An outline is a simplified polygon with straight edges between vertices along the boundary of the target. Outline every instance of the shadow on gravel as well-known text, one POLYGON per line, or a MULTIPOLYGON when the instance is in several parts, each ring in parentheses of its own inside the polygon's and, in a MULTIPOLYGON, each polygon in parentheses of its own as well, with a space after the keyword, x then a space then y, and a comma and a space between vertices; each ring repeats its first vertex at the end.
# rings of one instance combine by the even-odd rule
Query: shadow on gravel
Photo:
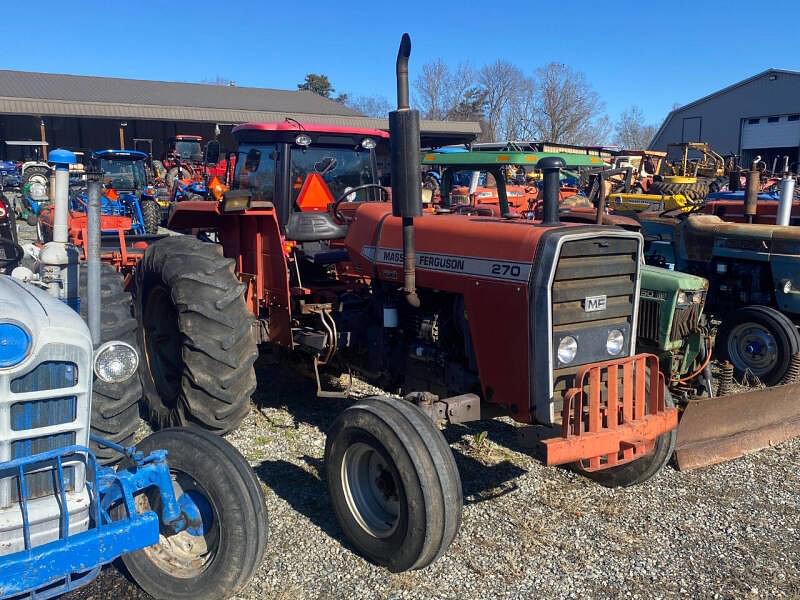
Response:
MULTIPOLYGON (((516 479, 528 472, 507 457, 497 458, 470 448, 470 440, 485 430, 488 438, 513 451, 528 452, 519 446, 515 428, 499 420, 488 420, 481 422, 447 428, 443 432, 452 449, 461 477, 465 504, 478 503, 513 492, 517 489, 516 479)), ((286 359, 277 362, 261 358, 256 364, 258 387, 253 399, 258 408, 286 408, 296 421, 313 426, 326 433, 338 414, 358 399, 322 399, 316 397, 316 386, 312 379, 286 359)), ((343 535, 336 522, 330 504, 325 481, 323 460, 303 455, 302 459, 308 466, 308 470, 283 460, 262 462, 256 470, 260 477, 275 493, 328 534, 343 543, 343 535)))

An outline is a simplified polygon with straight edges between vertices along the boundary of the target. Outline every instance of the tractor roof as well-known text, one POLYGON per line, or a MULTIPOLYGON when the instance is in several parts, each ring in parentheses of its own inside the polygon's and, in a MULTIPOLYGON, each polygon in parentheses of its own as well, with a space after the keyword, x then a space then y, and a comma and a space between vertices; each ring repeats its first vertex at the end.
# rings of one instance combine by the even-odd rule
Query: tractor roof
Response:
POLYGON ((284 121, 280 122, 246 123, 236 126, 233 130, 234 134, 250 131, 267 132, 295 132, 300 133, 304 132, 313 133, 368 136, 383 139, 388 139, 389 135, 386 131, 373 129, 341 126, 311 123, 298 126, 298 124, 290 121, 284 121))
POLYGON ((92 158, 99 159, 136 160, 148 159, 148 154, 144 152, 135 150, 107 149, 105 150, 97 150, 92 153, 92 158))
POLYGON ((601 167, 605 165, 600 157, 581 154, 540 152, 506 152, 481 151, 477 152, 456 152, 442 153, 436 152, 424 153, 422 163, 426 165, 459 166, 480 168, 499 164, 520 165, 534 165, 543 158, 555 156, 563 159, 568 167, 579 167, 584 166, 601 167))

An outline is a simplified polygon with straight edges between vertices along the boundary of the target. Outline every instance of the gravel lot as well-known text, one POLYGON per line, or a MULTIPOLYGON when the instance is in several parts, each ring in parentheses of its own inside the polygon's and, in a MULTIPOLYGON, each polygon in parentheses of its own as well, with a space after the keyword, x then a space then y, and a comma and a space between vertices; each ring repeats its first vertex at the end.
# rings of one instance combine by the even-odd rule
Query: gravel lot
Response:
MULTIPOLYGON (((258 364, 259 386, 255 406, 242 426, 228 438, 246 455, 263 481, 270 513, 271 537, 264 565, 240 599, 358 598, 407 599, 627 597, 800 598, 800 439, 727 464, 684 474, 669 468, 651 482, 633 489, 607 490, 565 469, 546 468, 519 448, 514 423, 502 419, 445 431, 461 471, 466 505, 460 532, 447 556, 423 571, 395 575, 372 565, 350 551, 332 514, 321 470, 326 428, 347 402, 315 400, 312 382, 262 358, 258 364)), ((70 599, 146 597, 112 566, 91 586, 71 595, 70 599)), ((370 395, 375 390, 359 384, 357 394, 370 395)))
MULTIPOLYGON (((395 575, 367 562, 349 550, 332 513, 321 472, 326 429, 347 402, 316 399, 312 382, 263 356, 257 364, 259 384, 253 410, 240 428, 228 438, 248 458, 262 480, 268 503, 271 537, 265 561, 252 583, 238 597, 244 599, 412 599, 625 597, 630 598, 694 597, 711 598, 800 598, 800 440, 704 470, 681 474, 670 467, 649 483, 631 489, 607 490, 565 469, 547 468, 520 448, 513 422, 501 419, 445 431, 461 471, 465 500, 462 529, 445 557, 423 571, 395 575)), ((114 566, 109 566, 95 583, 64 598, 70 600, 148 598, 114 566)), ((369 395, 376 391, 363 384, 356 386, 356 394, 369 395)), ((23 238, 30 238, 31 231, 21 231, 23 238)))

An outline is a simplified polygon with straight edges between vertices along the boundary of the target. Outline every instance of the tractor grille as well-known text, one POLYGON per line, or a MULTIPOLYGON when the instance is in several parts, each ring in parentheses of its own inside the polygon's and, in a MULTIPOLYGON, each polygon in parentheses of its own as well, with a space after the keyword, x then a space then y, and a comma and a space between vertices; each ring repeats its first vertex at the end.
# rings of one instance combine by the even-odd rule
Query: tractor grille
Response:
MULTIPOLYGON (((81 413, 88 410, 88 382, 79 377, 78 364, 88 364, 90 357, 82 348, 58 343, 44 346, 39 354, 40 364, 25 372, 0 375, 0 404, 5 405, 0 414, 0 462, 33 456, 43 452, 86 443, 88 418, 81 418, 81 413)), ((25 475, 28 499, 32 500, 57 493, 56 475, 52 468, 46 468, 25 475)), ((19 478, 9 476, 0 480, 0 509, 8 507, 19 500, 19 478)), ((75 466, 64 465, 65 490, 69 492, 81 487, 84 475, 82 467, 79 472, 75 466)))
POLYGON ((699 304, 691 304, 684 307, 679 307, 676 309, 670 334, 670 341, 678 341, 699 330, 699 322, 703 307, 699 304))
POLYGON ((607 355, 605 342, 608 330, 620 329, 625 337, 624 349, 618 357, 629 354, 636 301, 639 253, 639 239, 610 236, 599 236, 590 239, 568 240, 563 243, 558 259, 551 290, 552 306, 553 366, 553 398, 556 414, 560 414, 563 393, 572 386, 580 365, 608 360, 615 357, 607 355), (578 353, 573 363, 560 368, 556 356, 556 346, 565 334, 578 338, 578 353), (606 305, 596 311, 598 301, 606 305))
POLYGON ((659 344, 659 333, 662 314, 662 301, 657 299, 646 297, 643 295, 640 300, 637 329, 637 337, 650 343, 659 344))

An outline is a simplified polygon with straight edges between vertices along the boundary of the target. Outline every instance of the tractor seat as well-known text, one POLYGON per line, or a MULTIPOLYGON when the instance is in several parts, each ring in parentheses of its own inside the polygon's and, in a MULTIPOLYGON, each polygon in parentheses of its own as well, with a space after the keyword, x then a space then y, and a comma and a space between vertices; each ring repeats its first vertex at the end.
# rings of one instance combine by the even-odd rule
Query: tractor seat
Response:
POLYGON ((326 212, 292 212, 285 227, 285 238, 290 241, 305 242, 340 239, 344 238, 347 232, 347 226, 337 223, 331 214, 326 212))

